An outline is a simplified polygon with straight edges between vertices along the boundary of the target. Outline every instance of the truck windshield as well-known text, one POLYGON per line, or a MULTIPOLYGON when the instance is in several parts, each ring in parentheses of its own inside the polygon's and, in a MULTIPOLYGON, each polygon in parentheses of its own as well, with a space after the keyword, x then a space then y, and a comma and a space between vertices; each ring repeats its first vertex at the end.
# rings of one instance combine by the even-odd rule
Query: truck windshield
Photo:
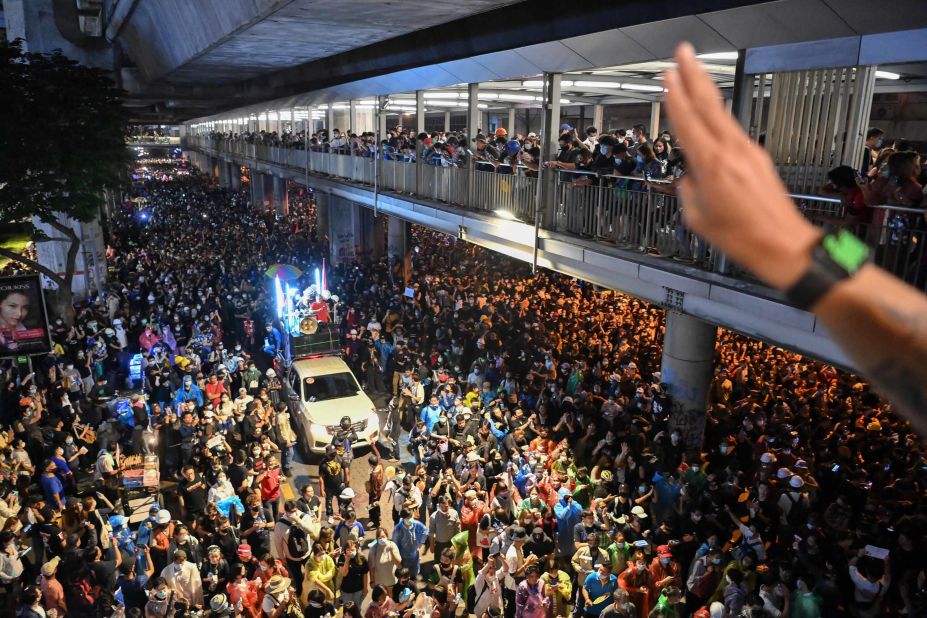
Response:
POLYGON ((328 400, 353 396, 360 392, 357 383, 353 376, 347 372, 338 373, 310 378, 306 378, 303 382, 303 399, 308 402, 328 400))

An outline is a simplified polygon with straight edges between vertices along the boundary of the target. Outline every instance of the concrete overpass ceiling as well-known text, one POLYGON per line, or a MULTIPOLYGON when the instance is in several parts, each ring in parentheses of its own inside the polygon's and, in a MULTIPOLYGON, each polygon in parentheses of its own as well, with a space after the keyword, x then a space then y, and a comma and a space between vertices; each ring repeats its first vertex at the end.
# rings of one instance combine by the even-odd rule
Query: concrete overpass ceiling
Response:
POLYGON ((198 0, 194 2, 178 2, 174 0, 135 0, 133 10, 116 33, 124 43, 128 55, 134 60, 148 80, 164 77, 175 82, 238 82, 393 38, 514 3, 521 0, 348 0, 198 0))
MULTIPOLYGON (((923 0, 893 0, 888 10, 874 11, 870 0, 700 0, 659 5, 641 0, 588 0, 571 9, 553 1, 497 0, 203 0, 179 3, 174 0, 124 0, 116 5, 125 12, 107 26, 107 36, 120 43, 135 66, 132 93, 147 100, 151 90, 189 87, 215 90, 215 111, 230 109, 232 116, 424 89, 445 88, 458 84, 527 78, 545 71, 588 72, 610 67, 665 61, 680 40, 691 40, 700 52, 719 52, 870 34, 904 28, 927 27, 923 0)), ((638 68, 651 78, 659 72, 638 68)))

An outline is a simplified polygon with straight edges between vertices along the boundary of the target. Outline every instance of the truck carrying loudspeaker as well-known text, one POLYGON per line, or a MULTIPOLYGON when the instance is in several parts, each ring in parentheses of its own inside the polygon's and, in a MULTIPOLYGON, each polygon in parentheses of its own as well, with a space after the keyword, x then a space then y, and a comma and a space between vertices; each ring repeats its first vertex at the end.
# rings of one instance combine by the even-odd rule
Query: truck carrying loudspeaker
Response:
POLYGON ((337 325, 326 323, 318 323, 318 327, 313 334, 290 333, 290 344, 291 354, 294 359, 310 356, 336 354, 340 352, 339 333, 337 325))

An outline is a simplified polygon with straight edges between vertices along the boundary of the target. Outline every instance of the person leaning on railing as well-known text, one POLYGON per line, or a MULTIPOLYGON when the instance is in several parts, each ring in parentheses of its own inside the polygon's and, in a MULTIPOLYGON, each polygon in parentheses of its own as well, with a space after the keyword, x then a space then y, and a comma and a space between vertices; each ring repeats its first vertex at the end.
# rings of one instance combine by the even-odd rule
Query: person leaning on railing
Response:
POLYGON ((684 207, 684 220, 695 232, 771 286, 784 292, 794 305, 815 312, 826 329, 858 367, 889 397, 922 437, 927 433, 927 296, 866 261, 867 249, 850 234, 826 235, 804 218, 789 198, 768 155, 746 135, 732 116, 725 112, 718 89, 695 57, 692 46, 685 42, 676 49, 677 66, 665 75, 667 109, 672 125, 687 148, 688 172, 677 185, 684 207))

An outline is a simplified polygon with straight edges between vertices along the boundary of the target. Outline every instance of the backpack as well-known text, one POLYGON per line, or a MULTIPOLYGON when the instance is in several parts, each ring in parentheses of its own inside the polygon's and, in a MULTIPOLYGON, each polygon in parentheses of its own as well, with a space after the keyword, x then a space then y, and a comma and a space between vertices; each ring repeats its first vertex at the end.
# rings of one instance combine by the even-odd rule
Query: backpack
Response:
POLYGON ((80 612, 86 612, 93 609, 96 602, 94 587, 87 576, 82 576, 72 582, 71 593, 67 599, 69 606, 69 613, 73 611, 80 615, 80 612))
POLYGON ((786 520, 789 525, 793 527, 798 527, 806 523, 809 510, 801 495, 797 501, 792 499, 790 492, 785 495, 792 505, 786 516, 786 520))
POLYGON ((474 583, 470 584, 467 590, 466 606, 467 614, 471 615, 475 614, 475 606, 477 602, 483 595, 489 586, 484 580, 484 586, 478 595, 476 592, 475 580, 474 583))
POLYGON ((289 533, 287 537, 287 550, 293 557, 300 557, 304 556, 308 553, 309 549, 308 535, 304 529, 298 526, 289 526, 289 533))

